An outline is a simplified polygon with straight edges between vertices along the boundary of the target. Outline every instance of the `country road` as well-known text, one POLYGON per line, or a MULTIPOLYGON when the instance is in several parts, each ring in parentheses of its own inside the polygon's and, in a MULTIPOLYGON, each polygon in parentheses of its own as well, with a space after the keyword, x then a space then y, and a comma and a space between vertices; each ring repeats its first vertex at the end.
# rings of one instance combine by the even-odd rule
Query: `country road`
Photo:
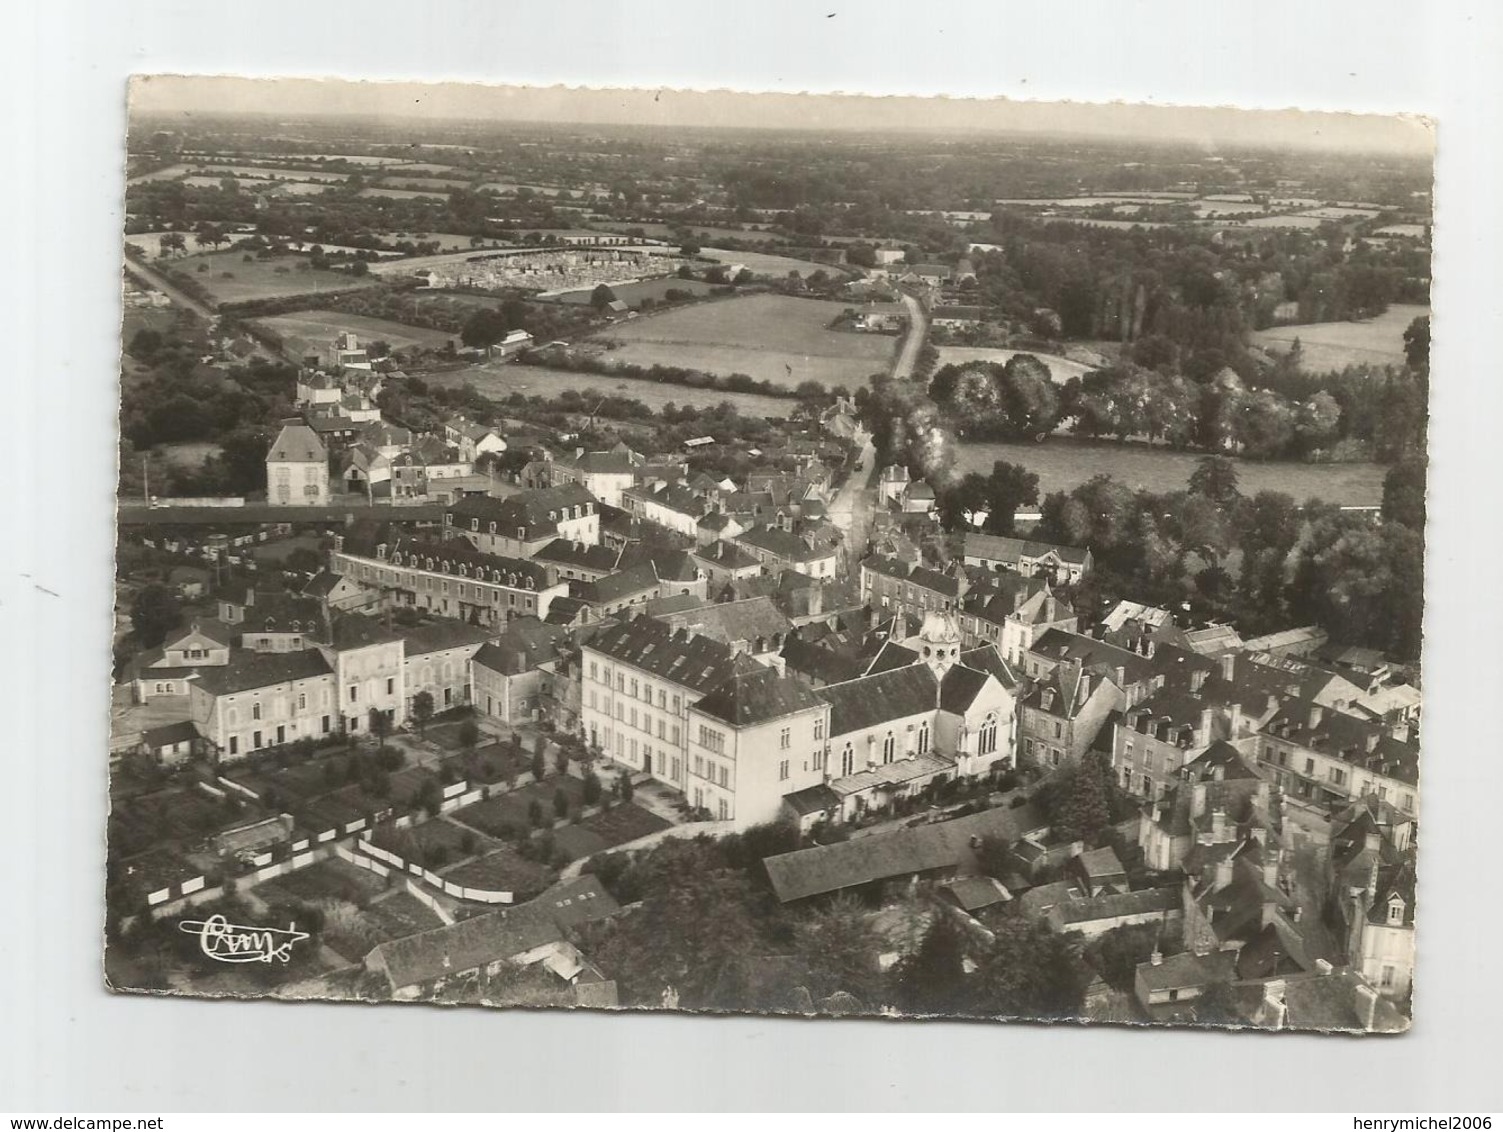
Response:
POLYGON ((913 375, 919 353, 923 346, 927 336, 928 323, 925 318, 922 306, 913 295, 901 291, 900 298, 908 313, 910 328, 893 369, 893 376, 901 380, 910 379, 913 375))
MULTIPOLYGON (((202 302, 194 299, 172 284, 157 270, 127 256, 123 261, 125 272, 140 282, 165 294, 175 305, 191 311, 212 324, 219 318, 217 312, 202 302)), ((278 362, 282 360, 258 340, 251 338, 255 354, 269 361, 278 362)))

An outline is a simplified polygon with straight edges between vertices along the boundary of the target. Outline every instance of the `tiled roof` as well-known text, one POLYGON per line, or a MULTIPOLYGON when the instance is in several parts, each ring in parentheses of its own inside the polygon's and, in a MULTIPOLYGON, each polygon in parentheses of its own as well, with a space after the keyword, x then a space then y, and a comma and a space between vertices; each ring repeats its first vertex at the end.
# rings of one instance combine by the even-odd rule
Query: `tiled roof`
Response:
MULTIPOLYGON (((542 589, 555 583, 546 566, 533 560, 490 554, 478 550, 465 539, 455 538, 439 541, 413 540, 398 538, 389 548, 387 560, 393 567, 429 570, 453 575, 460 580, 468 579, 522 588, 542 589), (462 566, 466 574, 459 573, 462 566)), ((374 558, 374 547, 362 547, 351 552, 374 558)))
POLYGON ((1016 564, 1023 558, 1037 558, 1053 552, 1062 562, 1083 565, 1090 553, 1088 549, 1051 544, 1009 537, 968 532, 965 537, 965 556, 1016 564))
POLYGON ((393 990, 416 985, 510 958, 564 937, 570 928, 613 916, 620 907, 594 876, 583 876, 554 885, 532 901, 378 945, 374 957, 385 970, 393 990))
POLYGON ((643 616, 604 629, 588 642, 586 647, 695 691, 707 692, 734 673, 733 654, 729 646, 705 636, 695 636, 685 629, 673 630, 656 619, 643 616))
POLYGON ((960 907, 970 913, 1011 900, 1011 896, 1006 887, 994 878, 989 876, 974 876, 960 878, 947 882, 942 887, 951 893, 960 907))
POLYGON ((729 644, 762 641, 771 646, 774 637, 780 638, 792 628, 792 624, 769 597, 762 596, 736 601, 702 606, 682 612, 656 615, 672 628, 689 629, 729 644))
POLYGON ((961 663, 967 667, 992 674, 1006 689, 1015 690, 1020 681, 1020 677, 1007 663, 995 646, 985 645, 966 651, 961 654, 961 663))
POLYGON ((649 561, 587 582, 575 584, 576 595, 594 605, 601 605, 619 601, 642 594, 660 587, 661 583, 652 565, 649 561))
POLYGON ((826 785, 822 783, 783 796, 783 803, 790 807, 799 817, 830 810, 840 805, 842 798, 826 785))
POLYGON ((404 642, 405 656, 410 657, 471 645, 477 645, 489 639, 494 631, 451 619, 442 619, 416 626, 399 629, 404 642))
POLYGON ((1181 891, 1176 885, 1123 893, 1109 893, 1066 901, 1059 904, 1053 918, 1065 925, 1157 912, 1173 912, 1181 907, 1181 891))
POLYGON ((1316 705, 1307 700, 1292 700, 1283 704, 1264 729, 1264 733, 1315 751, 1340 758, 1351 765, 1410 784, 1418 782, 1418 748, 1413 744, 1394 739, 1383 725, 1316 705))
POLYGON ((917 664, 920 655, 914 650, 889 640, 884 642, 874 658, 870 661, 863 674, 869 676, 876 675, 917 664))
POLYGON ((783 560, 796 563, 813 561, 833 556, 838 546, 838 536, 819 531, 796 534, 776 527, 761 525, 752 528, 737 535, 735 541, 770 553, 783 560))
POLYGON ((401 637, 375 617, 357 613, 345 613, 334 617, 328 627, 321 627, 315 634, 317 639, 341 651, 394 642, 401 637))
POLYGON ((602 545, 590 544, 560 538, 552 541, 536 552, 531 559, 535 561, 606 572, 614 569, 620 556, 618 552, 602 545))
POLYGON ((144 730, 142 734, 143 742, 149 747, 155 748, 198 739, 198 730, 191 720, 184 720, 144 730))
POLYGON ((845 842, 799 850, 767 858, 763 863, 779 900, 786 902, 875 881, 935 870, 955 868, 963 872, 973 872, 975 862, 971 842, 974 837, 992 837, 1011 842, 1037 826, 1040 816, 1028 807, 998 808, 953 820, 875 834, 845 842))
POLYGON ((1213 983, 1231 981, 1235 967, 1235 952, 1218 950, 1205 955, 1198 955, 1191 950, 1164 958, 1159 964, 1147 963, 1139 965, 1136 972, 1136 983, 1146 990, 1172 990, 1207 986, 1213 983))
POLYGON ((825 701, 803 682, 760 665, 744 656, 737 656, 735 671, 694 705, 693 709, 737 727, 753 726, 802 712, 824 708, 825 701))
POLYGON ((875 555, 861 561, 861 567, 883 576, 893 578, 934 592, 951 599, 958 597, 960 591, 959 578, 919 564, 911 565, 898 559, 875 555))
POLYGON ((483 532, 490 522, 495 522, 499 532, 510 535, 518 528, 527 527, 530 539, 557 530, 558 514, 562 509, 589 504, 598 512, 600 502, 582 486, 572 483, 553 487, 528 490, 500 499, 488 496, 471 496, 458 501, 449 508, 448 513, 457 527, 468 528, 470 519, 479 520, 483 532), (549 519, 549 512, 555 512, 555 518, 549 519))
POLYGON ((198 685, 214 695, 225 695, 330 674, 332 670, 318 649, 278 653, 232 652, 229 665, 198 668, 198 685))
POLYGON ((267 462, 296 462, 324 464, 327 460, 327 451, 315 431, 302 421, 286 420, 283 424, 266 457, 267 462))
POLYGON ((718 540, 709 546, 699 548, 692 552, 693 556, 708 567, 730 570, 748 569, 759 565, 759 560, 732 543, 722 540, 718 540))
POLYGON ((872 728, 882 723, 934 710, 937 705, 938 684, 931 669, 927 665, 915 664, 888 672, 825 687, 820 692, 831 704, 831 738, 872 728))
POLYGON ((963 715, 968 710, 987 683, 988 673, 960 665, 956 665, 947 670, 940 682, 940 708, 950 713, 963 715))

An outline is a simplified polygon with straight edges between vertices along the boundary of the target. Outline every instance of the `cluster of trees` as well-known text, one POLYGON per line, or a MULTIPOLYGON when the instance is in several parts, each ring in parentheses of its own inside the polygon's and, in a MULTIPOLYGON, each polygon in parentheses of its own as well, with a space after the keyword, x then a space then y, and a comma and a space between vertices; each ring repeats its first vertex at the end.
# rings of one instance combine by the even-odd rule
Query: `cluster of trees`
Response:
POLYGON ((1104 598, 1125 593, 1168 608, 1192 607, 1199 615, 1233 620, 1247 636, 1292 624, 1317 623, 1342 642, 1378 648, 1401 661, 1418 660, 1422 612, 1424 464, 1419 458, 1396 465, 1387 476, 1381 520, 1312 499, 1302 504, 1284 492, 1264 491, 1247 498, 1238 490, 1235 464, 1223 457, 1202 458, 1185 491, 1159 494, 1134 490, 1107 475, 1099 475, 1069 491, 1045 496, 1036 538, 1093 549, 1096 567, 1072 592, 1076 610, 1085 618, 1094 618, 1104 598), (1240 561, 1235 574, 1227 567, 1234 557, 1240 561))
POLYGON ((929 395, 966 439, 1043 439, 1064 423, 1075 434, 1092 438, 1139 439, 1181 450, 1235 451, 1259 459, 1397 458, 1423 447, 1427 379, 1424 367, 1354 367, 1341 374, 1314 379, 1289 366, 1260 387, 1250 387, 1228 366, 1198 382, 1161 364, 1157 369, 1125 361, 1055 385, 1045 364, 1030 354, 1017 354, 1004 364, 977 362, 942 367, 929 384, 929 395))
POLYGON ((608 353, 594 353, 572 350, 535 348, 523 351, 517 359, 525 363, 562 371, 613 377, 632 378, 699 389, 758 394, 773 397, 806 399, 811 396, 822 396, 823 386, 816 382, 805 382, 793 390, 767 379, 758 380, 744 373, 720 375, 696 369, 658 364, 645 366, 613 360, 608 353))
POLYGON ((873 930, 868 909, 852 898, 837 899, 817 908, 791 911, 779 903, 769 887, 761 859, 798 847, 796 830, 774 824, 715 841, 708 838, 667 841, 645 854, 601 854, 585 864, 622 903, 641 901, 631 914, 587 929, 584 947, 616 979, 624 1005, 657 1007, 669 1001, 687 1009, 873 1012, 890 1005, 915 1014, 955 1014, 996 1017, 1071 1017, 1078 1012, 1087 974, 1073 942, 1018 919, 996 924, 992 939, 968 931, 940 904, 912 908, 921 937, 912 952, 886 972, 876 958, 889 945, 873 930), (977 966, 968 974, 967 958, 977 966))

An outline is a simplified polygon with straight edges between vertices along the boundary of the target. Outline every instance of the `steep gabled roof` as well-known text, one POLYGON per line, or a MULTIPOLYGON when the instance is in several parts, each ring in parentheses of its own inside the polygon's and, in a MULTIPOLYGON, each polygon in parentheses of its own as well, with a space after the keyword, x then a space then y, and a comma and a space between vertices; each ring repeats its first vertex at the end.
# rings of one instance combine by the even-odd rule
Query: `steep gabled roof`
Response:
POLYGON ((968 711, 990 679, 987 673, 961 665, 954 665, 946 672, 940 682, 940 708, 953 714, 962 715, 968 711))
POLYGON ((324 464, 327 460, 327 450, 315 431, 301 420, 288 419, 282 422, 281 428, 266 457, 268 463, 294 462, 324 464))
POLYGON ((886 722, 920 714, 935 709, 938 701, 938 682, 928 665, 914 664, 887 672, 825 687, 820 692, 831 704, 831 738, 872 728, 886 722))
POLYGON ((754 726, 806 711, 824 709, 825 701, 803 682, 760 665, 743 655, 736 657, 733 673, 694 705, 693 709, 737 727, 754 726))

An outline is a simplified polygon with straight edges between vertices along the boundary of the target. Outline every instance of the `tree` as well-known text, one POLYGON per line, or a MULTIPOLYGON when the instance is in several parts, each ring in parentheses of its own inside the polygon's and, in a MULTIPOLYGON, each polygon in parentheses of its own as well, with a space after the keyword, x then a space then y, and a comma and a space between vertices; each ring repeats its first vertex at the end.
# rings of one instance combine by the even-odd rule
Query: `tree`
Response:
POLYGON ((1102 753, 1092 752, 1085 756, 1059 780, 1057 796, 1050 814, 1052 831, 1060 840, 1092 842, 1111 822, 1110 800, 1112 785, 1112 768, 1102 753))
POLYGON ((617 296, 613 289, 605 283, 600 283, 591 291, 590 304, 597 312, 602 312, 611 303, 617 301, 617 296))
POLYGON ((425 734, 427 724, 433 716, 435 711, 435 702, 431 691, 424 690, 418 692, 413 698, 411 709, 411 715, 418 726, 420 733, 425 734))
POLYGON ((826 906, 812 911, 793 926, 794 952, 803 960, 809 979, 807 986, 812 997, 822 999, 841 991, 854 996, 868 1008, 877 1006, 882 996, 883 978, 876 958, 883 948, 882 942, 872 927, 868 911, 854 898, 842 895, 826 906))
POLYGON ((389 712, 374 706, 369 709, 368 716, 368 724, 370 732, 376 738, 378 747, 384 746, 386 739, 390 732, 391 724, 391 716, 389 712))
POLYGON ((634 792, 634 787, 631 780, 629 772, 623 770, 616 780, 619 786, 619 796, 623 802, 631 802, 634 792))
POLYGON ((921 1015, 946 1015, 965 1011, 965 940, 953 917, 943 909, 937 908, 918 948, 895 964, 891 972, 891 999, 905 1013, 921 1015))
POLYGON ((567 817, 569 806, 569 799, 567 793, 561 788, 556 788, 552 800, 553 810, 557 818, 561 820, 567 817))
POLYGON ((130 616, 133 630, 143 648, 155 648, 162 644, 168 632, 182 623, 182 610, 177 598, 169 589, 159 584, 151 584, 142 588, 132 601, 130 616))
POLYGON ((477 744, 481 735, 479 726, 474 719, 466 719, 460 725, 457 732, 457 737, 462 746, 467 749, 473 750, 477 744))
POLYGON ((556 773, 560 775, 567 775, 571 759, 568 746, 561 741, 554 753, 554 762, 556 773))
POLYGON ((547 766, 544 753, 541 746, 533 753, 530 765, 530 771, 535 782, 540 781, 545 777, 547 766))
POLYGON ((584 774, 583 781, 583 805, 592 807, 600 802, 603 791, 602 784, 598 776, 592 769, 587 769, 584 774))
POLYGON ((1430 348, 1430 320, 1428 316, 1422 316, 1414 319, 1405 331, 1403 337, 1406 361, 1409 367, 1416 370, 1428 367, 1430 348))
POLYGON ((644 895, 633 914, 614 919, 601 929, 602 939, 586 941, 586 951, 617 979, 625 1005, 660 1006, 667 994, 676 995, 679 1006, 689 1009, 756 1007, 749 997, 746 961, 765 952, 766 938, 754 910, 761 896, 744 873, 726 867, 715 845, 704 841, 668 841, 657 847, 639 868, 644 895))
POLYGON ((992 1016, 1032 1019, 1072 1018, 1079 1015, 1085 982, 1083 968, 1071 943, 1039 922, 1010 917, 998 925, 972 979, 969 996, 971 1009, 967 1011, 992 1016))
POLYGON ((460 331, 461 343, 472 349, 487 349, 503 339, 508 331, 507 321, 498 311, 488 308, 482 308, 475 311, 466 321, 460 331))
POLYGON ((1424 531, 1426 519, 1427 464, 1423 456, 1408 458, 1392 466, 1384 476, 1381 516, 1387 522, 1397 522, 1417 531, 1424 531))
POLYGON ((1230 506, 1238 497, 1238 474, 1235 462, 1224 456, 1206 456, 1198 460, 1189 480, 1189 494, 1205 497, 1222 507, 1230 506))

